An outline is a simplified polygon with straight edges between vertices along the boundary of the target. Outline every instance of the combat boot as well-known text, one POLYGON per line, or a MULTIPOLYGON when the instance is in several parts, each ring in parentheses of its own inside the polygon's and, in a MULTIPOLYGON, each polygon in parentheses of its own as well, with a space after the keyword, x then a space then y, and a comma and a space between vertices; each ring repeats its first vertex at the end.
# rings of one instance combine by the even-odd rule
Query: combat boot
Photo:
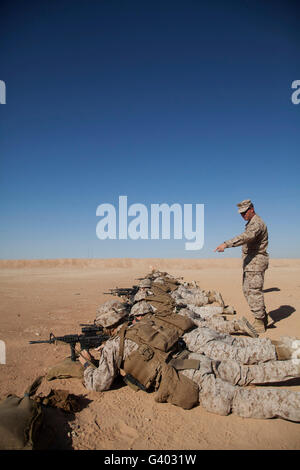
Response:
POLYGON ((267 316, 266 316, 262 319, 255 318, 253 323, 251 325, 256 331, 259 334, 265 333, 266 329, 267 329, 268 319, 267 321, 267 316))
POLYGON ((233 306, 225 306, 223 310, 224 314, 229 315, 236 315, 236 312, 233 306))
POLYGON ((245 317, 242 317, 242 318, 235 321, 235 329, 238 331, 240 331, 247 334, 248 335, 253 338, 257 338, 259 335, 255 328, 251 325, 245 317))
POLYGON ((214 299, 213 301, 217 302, 220 306, 225 307, 224 301, 220 293, 216 291, 213 291, 213 295, 214 299))
POLYGON ((281 361, 282 360, 294 360, 299 362, 300 364, 300 340, 297 339, 292 337, 281 337, 280 340, 271 340, 272 343, 275 347, 276 352, 277 360, 281 361))

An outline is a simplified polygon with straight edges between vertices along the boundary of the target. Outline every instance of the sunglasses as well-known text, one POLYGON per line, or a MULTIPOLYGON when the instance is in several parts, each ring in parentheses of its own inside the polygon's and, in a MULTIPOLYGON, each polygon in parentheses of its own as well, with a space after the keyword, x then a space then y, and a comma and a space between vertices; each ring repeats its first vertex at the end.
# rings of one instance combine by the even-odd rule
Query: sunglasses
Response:
POLYGON ((247 211, 248 213, 249 207, 247 210, 241 213, 240 212, 241 216, 242 216, 246 215, 247 211))

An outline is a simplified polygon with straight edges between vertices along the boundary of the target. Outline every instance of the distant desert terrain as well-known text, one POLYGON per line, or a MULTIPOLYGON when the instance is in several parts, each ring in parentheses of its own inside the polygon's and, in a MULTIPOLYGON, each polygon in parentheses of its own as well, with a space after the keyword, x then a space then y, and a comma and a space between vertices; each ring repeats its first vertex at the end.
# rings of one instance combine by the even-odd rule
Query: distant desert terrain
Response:
MULTIPOLYGON (((48 339, 50 331, 57 335, 80 333, 79 323, 90 323, 94 320, 97 306, 112 297, 102 294, 112 287, 130 287, 139 281, 135 279, 149 273, 151 266, 176 276, 181 276, 187 281, 195 280, 201 288, 220 291, 227 305, 233 305, 237 312, 237 317, 244 316, 252 321, 250 312, 241 289, 241 259, 191 259, 77 259, 0 261, 1 293, 0 339, 6 343, 6 364, 0 365, 0 400, 11 393, 21 397, 27 386, 39 375, 45 374, 51 366, 59 362, 69 355, 69 347, 61 345, 28 345, 29 340, 48 339)), ((247 419, 232 415, 221 416, 207 412, 199 406, 187 411, 169 404, 155 403, 153 394, 134 391, 119 380, 112 390, 100 393, 87 391, 78 378, 42 382, 38 393, 47 394, 51 388, 64 389, 83 398, 85 404, 81 411, 70 416, 57 409, 57 433, 61 448, 72 449, 96 449, 115 450, 140 449, 153 450, 238 449, 300 449, 300 424, 277 419, 267 420, 247 419)), ((275 324, 263 335, 273 339, 279 339, 281 335, 300 336, 300 259, 272 259, 265 278, 265 303, 275 324)), ((287 383, 278 386, 300 391, 300 379, 294 379, 287 383)))

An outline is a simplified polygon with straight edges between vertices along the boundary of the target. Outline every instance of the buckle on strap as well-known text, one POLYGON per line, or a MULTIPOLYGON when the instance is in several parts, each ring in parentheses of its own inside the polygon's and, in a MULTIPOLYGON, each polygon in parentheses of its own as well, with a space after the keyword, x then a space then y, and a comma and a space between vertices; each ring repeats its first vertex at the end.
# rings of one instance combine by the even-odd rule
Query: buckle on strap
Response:
POLYGON ((146 345, 142 345, 138 348, 138 352, 142 355, 144 360, 147 361, 151 360, 154 355, 154 353, 152 349, 148 346, 146 345))

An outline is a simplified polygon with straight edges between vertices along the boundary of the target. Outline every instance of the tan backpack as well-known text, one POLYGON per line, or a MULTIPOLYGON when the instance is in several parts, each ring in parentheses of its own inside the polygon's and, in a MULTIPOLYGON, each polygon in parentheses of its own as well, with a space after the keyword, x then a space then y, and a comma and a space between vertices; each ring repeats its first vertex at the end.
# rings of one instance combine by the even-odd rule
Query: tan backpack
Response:
MULTIPOLYGON (((198 403, 198 386, 191 380, 183 375, 178 373, 176 369, 166 362, 170 359, 172 353, 177 347, 179 338, 182 333, 181 329, 151 317, 141 321, 129 328, 123 329, 120 335, 120 353, 123 357, 124 343, 125 337, 132 340, 139 345, 138 349, 130 354, 124 361, 123 369, 129 377, 132 377, 139 386, 144 390, 149 390, 152 385, 157 392, 156 401, 163 402, 168 402, 186 409, 190 409, 198 403)), ((189 319, 185 317, 180 317, 186 320, 186 325, 190 326, 189 319)), ((194 360, 192 368, 196 367, 194 360)))
POLYGON ((30 450, 35 449, 38 441, 39 430, 43 420, 43 416, 42 407, 32 399, 29 397, 34 394, 41 382, 42 377, 38 377, 28 389, 27 389, 22 398, 15 395, 8 395, 5 399, 0 402, 0 450, 30 450))

